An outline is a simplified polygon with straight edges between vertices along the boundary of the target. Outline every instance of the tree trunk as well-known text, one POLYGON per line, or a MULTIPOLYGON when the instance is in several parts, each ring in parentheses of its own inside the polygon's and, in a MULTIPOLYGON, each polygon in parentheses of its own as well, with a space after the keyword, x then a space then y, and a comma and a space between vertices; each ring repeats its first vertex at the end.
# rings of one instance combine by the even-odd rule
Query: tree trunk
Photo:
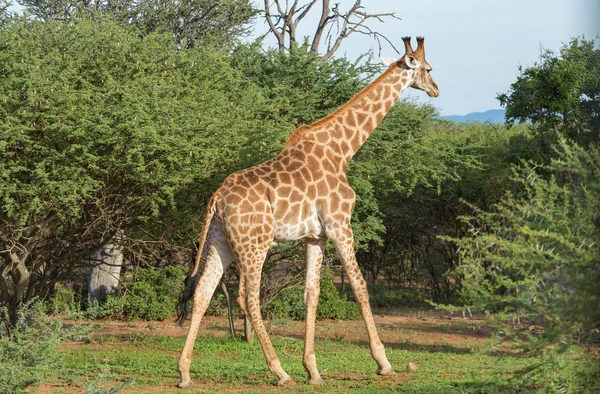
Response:
POLYGON ((119 282, 121 269, 123 262, 123 254, 121 242, 123 235, 121 231, 97 253, 94 259, 95 263, 90 272, 90 278, 88 284, 88 292, 90 301, 96 300, 100 301, 108 295, 113 293, 117 287, 119 282))
POLYGON ((225 296, 227 304, 228 316, 229 325, 230 333, 234 338, 236 334, 235 332, 234 321, 234 320, 232 308, 232 305, 230 297, 228 290, 224 281, 221 281, 221 288, 225 296))
MULTIPOLYGON (((17 313, 20 306, 25 301, 24 297, 31 275, 25 263, 30 254, 26 253, 10 252, 10 256, 12 267, 8 272, 11 277, 13 284, 12 298, 9 291, 2 291, 10 296, 4 302, 8 301, 8 305, 9 319, 12 326, 16 325, 17 321, 17 313)), ((3 279, 2 283, 3 287, 6 286, 6 281, 3 279)))
POLYGON ((345 270, 342 265, 340 270, 341 274, 341 282, 340 297, 344 297, 343 296, 345 293, 345 270))

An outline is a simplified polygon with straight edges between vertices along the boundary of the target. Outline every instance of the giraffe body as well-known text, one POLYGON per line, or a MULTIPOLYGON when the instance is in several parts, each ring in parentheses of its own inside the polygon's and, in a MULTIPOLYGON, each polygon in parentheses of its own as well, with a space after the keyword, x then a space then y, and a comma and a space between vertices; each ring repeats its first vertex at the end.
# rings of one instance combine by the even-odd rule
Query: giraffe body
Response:
POLYGON ((384 73, 338 110, 310 126, 301 127, 292 135, 281 153, 273 159, 230 175, 213 195, 209 203, 196 264, 189 278, 196 278, 201 257, 206 259, 205 268, 195 287, 191 326, 179 361, 180 380, 179 388, 191 385, 189 373, 193 346, 201 319, 224 271, 234 259, 239 263, 240 279, 238 302, 254 327, 270 370, 278 376, 280 385, 294 383, 281 366, 260 317, 259 292, 262 266, 270 245, 274 242, 306 240, 306 271, 304 297, 306 312, 306 334, 303 364, 309 375, 309 383, 316 384, 324 383, 317 369, 314 351, 314 331, 319 289, 320 271, 326 240, 331 240, 349 277, 356 299, 360 305, 368 335, 372 355, 378 365, 378 373, 383 375, 394 373, 377 333, 369 304, 366 285, 355 258, 353 236, 350 223, 356 197, 346 178, 347 164, 396 101, 403 90, 410 86, 424 90, 431 96, 437 96, 439 92, 429 73, 431 68, 424 59, 423 39, 418 38, 419 47, 413 53, 409 37, 403 39, 407 52, 403 58, 389 67, 384 73))

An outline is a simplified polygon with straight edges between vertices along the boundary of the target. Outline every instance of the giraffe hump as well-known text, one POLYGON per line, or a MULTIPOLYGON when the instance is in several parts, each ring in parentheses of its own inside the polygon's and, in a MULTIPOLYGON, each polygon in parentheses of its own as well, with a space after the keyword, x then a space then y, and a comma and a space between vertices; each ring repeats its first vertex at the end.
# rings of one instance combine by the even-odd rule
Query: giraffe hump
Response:
POLYGON ((312 130, 311 126, 302 125, 304 126, 301 126, 293 132, 286 142, 284 149, 289 148, 305 136, 308 132, 312 130))

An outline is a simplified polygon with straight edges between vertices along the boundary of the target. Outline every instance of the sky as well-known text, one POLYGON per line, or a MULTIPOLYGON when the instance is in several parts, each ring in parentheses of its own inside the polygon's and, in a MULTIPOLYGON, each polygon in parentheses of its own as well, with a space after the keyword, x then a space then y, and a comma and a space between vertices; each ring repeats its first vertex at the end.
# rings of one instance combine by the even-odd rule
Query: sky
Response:
MULTIPOLYGON (((425 94, 412 89, 402 94, 420 102, 425 102, 435 105, 442 115, 459 115, 501 108, 495 96, 508 90, 518 75, 518 66, 532 66, 539 58, 541 47, 556 51, 572 38, 584 35, 588 40, 600 36, 600 0, 435 0, 401 1, 363 0, 362 4, 369 13, 395 12, 402 20, 388 19, 383 25, 374 21, 369 26, 385 35, 397 49, 403 52, 402 36, 425 36, 426 59, 434 69, 431 74, 441 91, 439 98, 430 98, 425 94)), ((352 59, 372 49, 378 56, 378 46, 374 40, 361 34, 353 34, 343 43, 338 52, 352 59)), ((348 10, 355 0, 335 0, 330 3, 340 3, 340 10, 348 10)), ((389 45, 383 47, 381 56, 400 57, 389 45)), ((320 12, 320 8, 312 10, 315 20, 306 20, 306 25, 314 26, 320 12)), ((258 23, 255 32, 259 34, 265 31, 258 23)), ((300 30, 299 35, 308 35, 312 30, 300 30)))

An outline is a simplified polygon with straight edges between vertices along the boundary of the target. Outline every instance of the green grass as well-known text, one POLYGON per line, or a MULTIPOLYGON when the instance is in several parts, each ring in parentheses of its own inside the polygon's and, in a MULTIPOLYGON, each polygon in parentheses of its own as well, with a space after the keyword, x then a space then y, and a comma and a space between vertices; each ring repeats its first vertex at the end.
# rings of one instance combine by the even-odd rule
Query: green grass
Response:
POLYGON ((306 383, 306 374, 301 362, 303 343, 301 337, 271 335, 272 340, 284 368, 299 385, 282 390, 276 386, 276 378, 268 371, 259 343, 249 344, 237 338, 202 335, 197 338, 191 370, 194 387, 190 390, 180 390, 173 387, 178 381, 177 363, 184 337, 155 336, 135 334, 123 339, 111 336, 96 336, 91 343, 61 347, 61 369, 45 383, 52 387, 53 392, 71 392, 88 388, 87 392, 100 392, 97 387, 103 387, 107 391, 127 382, 124 392, 145 392, 186 393, 190 392, 301 393, 307 392, 330 393, 520 393, 531 391, 512 379, 516 371, 531 364, 533 359, 505 352, 492 352, 481 344, 469 341, 449 343, 438 333, 427 333, 430 337, 439 339, 430 344, 416 344, 407 339, 407 335, 419 335, 419 329, 395 330, 395 339, 386 343, 388 358, 398 372, 394 377, 376 376, 376 365, 370 356, 367 342, 348 341, 341 337, 315 340, 318 365, 326 384, 320 387, 312 387, 306 383), (409 373, 404 372, 408 360, 418 365, 418 371, 409 373))

